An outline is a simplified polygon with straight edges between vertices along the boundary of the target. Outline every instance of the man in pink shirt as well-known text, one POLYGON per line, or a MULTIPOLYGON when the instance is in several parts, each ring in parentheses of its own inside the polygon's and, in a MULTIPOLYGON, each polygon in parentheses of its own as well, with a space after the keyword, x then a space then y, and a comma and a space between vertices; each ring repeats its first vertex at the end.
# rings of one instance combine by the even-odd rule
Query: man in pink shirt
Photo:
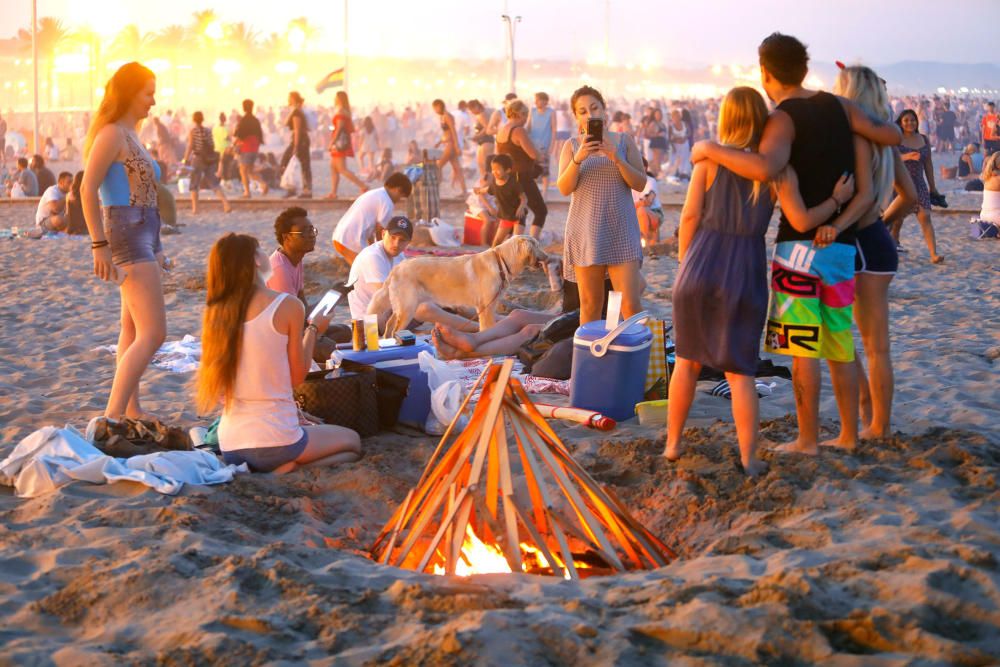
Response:
MULTIPOLYGON (((307 314, 312 310, 306 299, 304 289, 305 284, 304 257, 315 249, 317 230, 310 221, 306 210, 300 207, 290 207, 279 214, 274 223, 275 234, 279 247, 269 256, 272 272, 266 283, 271 290, 284 292, 297 297, 305 305, 307 314)), ((314 349, 314 358, 319 364, 327 359, 337 343, 351 342, 351 328, 341 324, 331 324, 325 335, 319 338, 314 349)))

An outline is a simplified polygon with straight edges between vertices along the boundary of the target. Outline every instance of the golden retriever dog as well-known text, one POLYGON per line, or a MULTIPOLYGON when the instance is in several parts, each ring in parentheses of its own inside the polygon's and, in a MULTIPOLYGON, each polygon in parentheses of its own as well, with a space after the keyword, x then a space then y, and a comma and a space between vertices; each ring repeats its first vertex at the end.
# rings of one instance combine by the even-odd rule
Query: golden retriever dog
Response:
POLYGON ((541 266, 549 259, 535 238, 521 234, 508 239, 498 246, 474 255, 454 257, 424 257, 410 258, 394 267, 382 287, 373 296, 368 308, 368 314, 382 314, 391 310, 393 315, 386 324, 385 337, 391 337, 413 319, 420 304, 429 302, 441 307, 471 307, 477 314, 481 331, 494 325, 496 320, 495 309, 510 282, 530 266, 541 266))

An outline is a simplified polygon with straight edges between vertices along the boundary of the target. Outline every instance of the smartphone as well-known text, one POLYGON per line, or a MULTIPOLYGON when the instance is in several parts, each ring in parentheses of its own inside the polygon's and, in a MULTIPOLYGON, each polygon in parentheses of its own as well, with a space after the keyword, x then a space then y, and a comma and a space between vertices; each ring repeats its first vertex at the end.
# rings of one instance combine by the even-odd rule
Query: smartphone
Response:
POLYGON ((328 290, 320 301, 316 305, 309 315, 309 321, 321 314, 325 317, 336 305, 342 296, 341 292, 334 290, 328 290))
POLYGON ((593 118, 588 120, 587 127, 588 141, 592 141, 603 142, 603 119, 593 118))

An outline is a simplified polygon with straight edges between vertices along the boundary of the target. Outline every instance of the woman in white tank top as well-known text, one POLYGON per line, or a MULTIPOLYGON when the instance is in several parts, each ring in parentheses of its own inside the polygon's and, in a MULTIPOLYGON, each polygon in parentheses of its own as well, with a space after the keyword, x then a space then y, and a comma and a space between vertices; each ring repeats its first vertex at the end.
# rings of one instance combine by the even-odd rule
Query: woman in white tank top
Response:
POLYGON ((223 408, 218 434, 225 463, 245 463, 255 472, 287 473, 302 465, 325 465, 355 461, 360 457, 360 438, 353 430, 331 425, 301 426, 291 389, 303 381, 309 367, 317 337, 327 329, 331 316, 318 316, 303 329, 304 305, 296 298, 266 288, 270 262, 254 237, 231 233, 218 240, 209 254, 207 278, 207 303, 203 321, 203 350, 197 384, 198 411, 209 413, 221 404, 223 408))
POLYGON ((985 159, 981 175, 981 179, 984 185, 983 200, 980 216, 981 220, 1000 225, 1000 163, 1000 153, 994 153, 985 159))

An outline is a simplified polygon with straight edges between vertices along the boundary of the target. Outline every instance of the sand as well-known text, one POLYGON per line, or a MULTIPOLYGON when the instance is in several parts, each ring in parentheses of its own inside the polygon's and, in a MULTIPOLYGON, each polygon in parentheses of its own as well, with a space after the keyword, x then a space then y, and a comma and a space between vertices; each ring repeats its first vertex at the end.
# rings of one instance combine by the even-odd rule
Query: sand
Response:
MULTIPOLYGON (((560 423, 556 428, 584 467, 623 498, 635 515, 681 555, 677 561, 657 571, 588 579, 578 584, 523 575, 492 575, 449 579, 378 566, 364 552, 421 472, 437 441, 427 436, 396 432, 364 440, 365 459, 342 468, 300 471, 285 477, 249 475, 217 488, 188 487, 179 497, 166 498, 129 482, 102 487, 74 484, 48 496, 23 501, 0 487, 0 665, 209 664, 541 665, 821 663, 835 665, 1000 664, 1000 472, 999 404, 1000 300, 996 288, 999 243, 967 238, 967 214, 934 215, 944 266, 930 265, 912 217, 903 230, 908 252, 892 288, 892 332, 898 384, 892 441, 862 444, 856 452, 824 451, 818 458, 764 454, 770 470, 756 482, 740 474, 728 401, 699 392, 692 414, 686 453, 676 465, 662 460, 663 428, 624 423, 608 434, 560 423)), ((0 458, 24 436, 46 424, 81 426, 103 408, 113 373, 111 356, 93 349, 115 341, 118 293, 92 277, 85 240, 0 241, 0 458)), ((211 203, 197 219, 180 208, 181 234, 163 237, 166 251, 178 265, 165 282, 169 339, 198 333, 204 290, 203 266, 211 242, 226 230, 247 231, 272 246, 270 227, 277 208, 244 207, 227 216, 211 203)), ((207 423, 193 410, 187 376, 151 369, 145 376, 146 407, 181 426, 207 423)), ((329 234, 344 204, 314 209, 320 248, 306 260, 311 294, 346 274, 330 259, 329 234)), ((764 436, 780 442, 795 432, 790 383, 779 380, 772 397, 761 400, 764 436)), ((669 317, 669 290, 678 264, 669 253, 645 263, 650 310, 669 317)), ((512 288, 509 302, 530 305, 547 301, 542 275, 527 275, 512 288)), ((33 206, 0 204, 0 228, 28 224, 33 206)), ((836 413, 828 381, 821 401, 824 432, 832 432, 836 413)), ((550 218, 555 229, 565 221, 566 206, 556 204, 550 218)), ((457 221, 462 208, 449 203, 443 217, 457 221)), ((667 212, 671 231, 679 214, 667 212)))

